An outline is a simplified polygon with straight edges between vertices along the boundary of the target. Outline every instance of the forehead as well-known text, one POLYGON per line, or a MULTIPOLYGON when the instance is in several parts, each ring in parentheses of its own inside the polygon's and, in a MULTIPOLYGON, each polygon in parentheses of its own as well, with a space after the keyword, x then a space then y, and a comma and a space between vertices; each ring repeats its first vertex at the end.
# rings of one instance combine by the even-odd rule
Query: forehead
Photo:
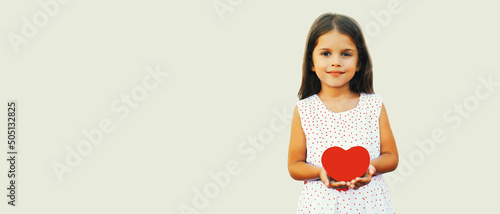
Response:
POLYGON ((321 48, 336 49, 351 49, 356 50, 356 46, 352 38, 345 34, 341 33, 336 30, 332 30, 322 35, 318 38, 316 47, 315 49, 321 48))

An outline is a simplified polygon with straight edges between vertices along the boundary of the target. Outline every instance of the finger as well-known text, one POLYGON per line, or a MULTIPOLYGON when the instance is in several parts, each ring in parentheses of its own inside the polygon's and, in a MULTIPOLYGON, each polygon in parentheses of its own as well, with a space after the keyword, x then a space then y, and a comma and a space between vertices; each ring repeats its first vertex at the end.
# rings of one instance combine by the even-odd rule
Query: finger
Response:
POLYGON ((371 179, 371 177, 367 177, 366 176, 362 177, 359 177, 355 178, 356 183, 360 182, 364 182, 368 179, 371 179))
POLYGON ((324 184, 328 187, 330 182, 329 183, 328 179, 323 176, 320 176, 321 179, 324 184))
POLYGON ((370 167, 365 174, 365 175, 362 176, 362 178, 370 178, 370 180, 373 175, 375 171, 375 168, 371 167, 370 167))
POLYGON ((358 187, 361 187, 367 184, 368 183, 363 182, 360 182, 356 183, 357 188, 358 187))
POLYGON ((370 175, 374 175, 376 171, 376 168, 372 165, 370 163, 369 169, 370 175))
POLYGON ((330 188, 331 186, 329 181, 323 181, 327 188, 330 188))
POLYGON ((371 179, 373 175, 373 173, 371 173, 367 175, 366 178, 371 180, 371 179))
POLYGON ((326 171, 323 169, 320 173, 320 178, 325 185, 329 188, 330 188, 330 181, 327 174, 326 175, 326 171))
POLYGON ((356 187, 358 187, 358 188, 363 186, 367 184, 368 183, 362 182, 358 182, 357 184, 356 182, 356 187))
POLYGON ((367 177, 363 177, 355 179, 357 180, 357 182, 366 183, 371 181, 371 177, 369 176, 367 177))
POLYGON ((348 187, 351 188, 355 188, 357 186, 355 185, 357 184, 353 183, 348 187))
POLYGON ((331 181, 331 183, 330 183, 333 187, 346 186, 346 183, 343 181, 338 182, 336 181, 331 181))
POLYGON ((327 178, 326 179, 324 182, 327 188, 331 188, 332 187, 331 184, 330 180, 327 178))
POLYGON ((371 180, 372 176, 371 174, 367 174, 366 176, 359 178, 362 180, 366 181, 367 180, 371 180))
POLYGON ((343 188, 347 188, 348 186, 347 187, 346 182, 343 181, 337 182, 332 181, 330 184, 331 187, 336 189, 343 188))
POLYGON ((363 186, 367 184, 371 181, 371 178, 361 178, 357 179, 356 185, 359 187, 363 186))
POLYGON ((338 188, 341 189, 347 190, 353 187, 350 186, 352 185, 346 185, 342 186, 338 188))
POLYGON ((338 186, 336 187, 332 187, 332 189, 342 190, 346 190, 350 188, 347 186, 338 186))

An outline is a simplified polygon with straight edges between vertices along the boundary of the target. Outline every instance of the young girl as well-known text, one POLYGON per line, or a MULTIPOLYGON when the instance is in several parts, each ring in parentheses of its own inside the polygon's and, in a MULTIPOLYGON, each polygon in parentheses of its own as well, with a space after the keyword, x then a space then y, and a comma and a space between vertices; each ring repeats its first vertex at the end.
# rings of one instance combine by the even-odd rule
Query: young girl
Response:
POLYGON ((372 83, 373 77, 371 60, 360 28, 356 21, 349 17, 343 15, 327 13, 320 16, 313 24, 309 32, 304 57, 302 83, 298 94, 299 100, 293 114, 291 134, 289 147, 288 168, 291 177, 304 182, 296 213, 395 213, 383 178, 380 174, 395 170, 398 164, 398 154, 395 141, 389 123, 388 117, 380 96, 374 94, 372 83), (321 156, 326 149, 333 146, 337 146, 346 150, 354 146, 362 146, 368 150, 371 159, 369 167, 364 175, 347 182, 333 180, 322 167, 321 156))

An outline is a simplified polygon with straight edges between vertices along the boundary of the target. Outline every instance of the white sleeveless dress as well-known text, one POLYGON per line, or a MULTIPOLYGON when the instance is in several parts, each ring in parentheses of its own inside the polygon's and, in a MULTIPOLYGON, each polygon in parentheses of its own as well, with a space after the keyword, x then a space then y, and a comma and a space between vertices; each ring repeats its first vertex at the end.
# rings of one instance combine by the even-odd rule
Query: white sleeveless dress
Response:
MULTIPOLYGON (((357 106, 350 110, 338 113, 330 111, 324 104, 316 94, 312 95, 297 102, 298 109, 303 130, 305 134, 307 147, 307 154, 306 163, 316 166, 322 167, 321 156, 326 149, 333 146, 338 146, 346 150, 354 146, 362 146, 368 150, 371 159, 377 158, 380 154, 380 145, 379 118, 382 106, 382 98, 374 94, 361 93, 357 106)), ((377 175, 372 178, 370 183, 356 190, 352 189, 345 191, 338 191, 334 189, 327 188, 321 180, 315 181, 305 181, 299 201, 297 209, 297 213, 370 213, 378 214, 387 213, 395 213, 382 175, 377 175)))

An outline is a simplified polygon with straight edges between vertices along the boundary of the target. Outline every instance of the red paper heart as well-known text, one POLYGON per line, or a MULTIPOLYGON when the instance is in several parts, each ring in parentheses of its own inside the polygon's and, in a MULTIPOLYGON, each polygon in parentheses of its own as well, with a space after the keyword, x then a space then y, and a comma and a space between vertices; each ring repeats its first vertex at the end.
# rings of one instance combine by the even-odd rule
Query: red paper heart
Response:
POLYGON ((370 163, 370 157, 368 151, 364 147, 356 146, 346 150, 339 147, 331 147, 326 150, 323 154, 321 160, 324 168, 330 177, 337 181, 350 181, 357 177, 360 177, 364 175, 368 168, 370 163))

